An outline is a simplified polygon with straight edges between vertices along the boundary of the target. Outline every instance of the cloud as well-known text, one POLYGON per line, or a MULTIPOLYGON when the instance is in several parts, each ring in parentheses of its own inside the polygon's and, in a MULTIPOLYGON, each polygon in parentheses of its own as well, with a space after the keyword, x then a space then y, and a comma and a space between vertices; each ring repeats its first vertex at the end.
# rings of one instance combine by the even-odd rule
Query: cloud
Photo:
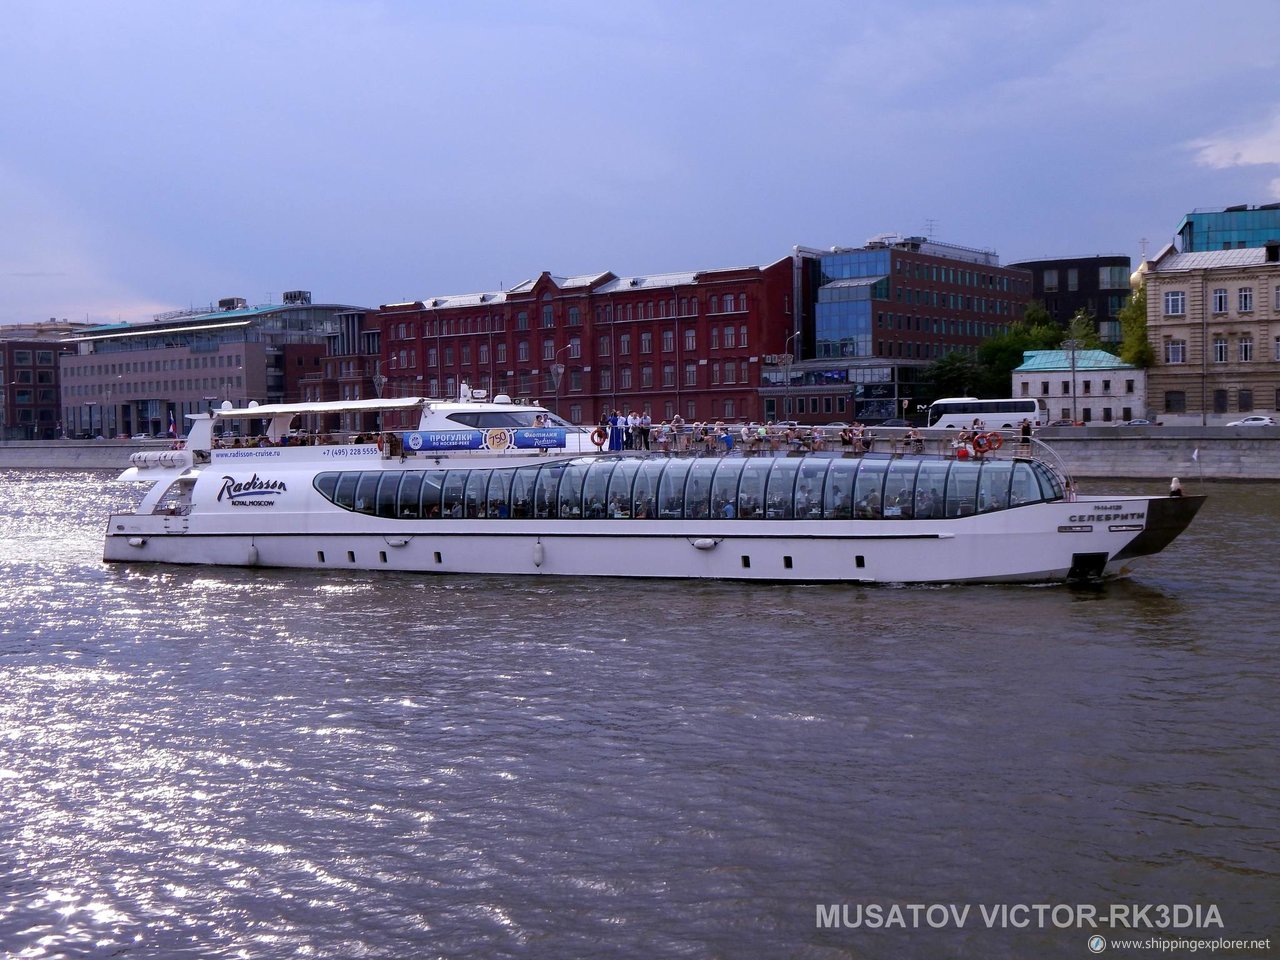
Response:
MULTIPOLYGON (((1195 161, 1198 165, 1220 170, 1237 167, 1256 166, 1280 166, 1280 110, 1276 110, 1266 122, 1255 126, 1220 132, 1189 142, 1187 147, 1195 153, 1195 161)), ((1280 178, 1271 180, 1269 188, 1273 197, 1280 198, 1280 178)))

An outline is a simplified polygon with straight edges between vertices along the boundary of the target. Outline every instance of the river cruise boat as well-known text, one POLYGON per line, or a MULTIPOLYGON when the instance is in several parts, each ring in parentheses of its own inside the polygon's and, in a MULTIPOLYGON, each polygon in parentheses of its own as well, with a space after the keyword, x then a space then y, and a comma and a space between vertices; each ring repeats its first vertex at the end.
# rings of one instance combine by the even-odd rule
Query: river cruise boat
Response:
POLYGON ((693 452, 683 443, 661 452, 613 451, 606 431, 571 425, 543 408, 464 392, 458 401, 418 398, 222 408, 189 417, 189 437, 174 450, 136 452, 120 480, 150 484, 135 511, 109 517, 103 554, 106 561, 461 574, 731 579, 820 583, 1088 582, 1126 573, 1135 559, 1161 551, 1186 528, 1205 498, 1194 496, 1075 496, 1066 470, 1040 442, 992 433, 971 444, 897 434, 857 445, 807 449, 795 440, 748 431, 737 445, 712 440, 693 452), (293 433, 296 420, 372 411, 388 426, 373 434, 338 438, 293 433), (235 428, 237 440, 218 437, 235 428))

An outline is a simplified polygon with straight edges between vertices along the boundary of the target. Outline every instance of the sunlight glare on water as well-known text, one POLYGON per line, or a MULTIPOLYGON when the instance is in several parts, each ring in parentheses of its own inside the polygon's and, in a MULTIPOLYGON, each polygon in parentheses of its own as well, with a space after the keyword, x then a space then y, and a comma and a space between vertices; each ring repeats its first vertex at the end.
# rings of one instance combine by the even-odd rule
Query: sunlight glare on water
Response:
POLYGON ((4 588, 0 598, 0 837, 0 949, 18 957, 792 957, 1080 957, 1085 933, 1072 930, 817 930, 816 903, 1218 902, 1233 936, 1272 935, 1280 878, 1277 860, 1277 662, 1269 556, 1280 530, 1276 485, 1219 486, 1188 534, 1125 580, 1092 591, 1018 587, 856 588, 348 574, 101 564, 105 513, 128 500, 103 474, 4 473, 4 588))

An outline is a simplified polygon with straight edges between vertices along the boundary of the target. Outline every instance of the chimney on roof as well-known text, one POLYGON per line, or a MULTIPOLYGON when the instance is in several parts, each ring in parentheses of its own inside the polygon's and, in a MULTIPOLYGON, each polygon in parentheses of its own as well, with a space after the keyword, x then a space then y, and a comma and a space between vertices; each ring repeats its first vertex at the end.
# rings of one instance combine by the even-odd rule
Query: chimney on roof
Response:
POLYGON ((1280 241, 1274 240, 1269 240, 1264 244, 1265 250, 1265 261, 1269 263, 1275 263, 1280 262, 1280 241))

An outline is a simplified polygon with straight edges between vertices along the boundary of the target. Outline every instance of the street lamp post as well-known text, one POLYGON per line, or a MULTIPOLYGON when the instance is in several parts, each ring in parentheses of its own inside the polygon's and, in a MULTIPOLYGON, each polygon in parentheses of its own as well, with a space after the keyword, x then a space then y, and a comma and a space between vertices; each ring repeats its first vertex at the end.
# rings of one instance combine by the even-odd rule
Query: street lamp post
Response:
MULTIPOLYGON (((376 361, 375 373, 372 378, 375 393, 377 398, 381 399, 383 395, 383 391, 387 381, 387 377, 382 374, 382 359, 376 361)), ((383 428, 383 411, 377 410, 377 429, 380 434, 383 428)), ((363 423, 360 428, 363 429, 363 423)))
POLYGON ((97 406, 97 401, 85 401, 84 404, 88 409, 88 431, 90 439, 92 439, 96 436, 93 429, 93 415, 94 407, 97 406))
POLYGON ((559 404, 560 386, 565 369, 565 365, 559 362, 560 355, 571 349, 573 345, 566 345, 558 350, 555 354, 550 368, 550 373, 554 391, 554 410, 557 416, 560 416, 559 404))
POLYGON ((1065 341, 1064 345, 1070 350, 1070 367, 1071 379, 1070 384, 1072 412, 1071 420, 1073 424, 1078 422, 1077 409, 1077 350, 1080 342, 1074 338, 1065 341))
POLYGON ((785 383, 784 402, 784 417, 778 419, 798 419, 792 410, 791 389, 791 375, 790 371, 795 359, 791 349, 792 341, 800 335, 798 330, 789 336, 784 343, 784 350, 779 362, 782 369, 785 383))

